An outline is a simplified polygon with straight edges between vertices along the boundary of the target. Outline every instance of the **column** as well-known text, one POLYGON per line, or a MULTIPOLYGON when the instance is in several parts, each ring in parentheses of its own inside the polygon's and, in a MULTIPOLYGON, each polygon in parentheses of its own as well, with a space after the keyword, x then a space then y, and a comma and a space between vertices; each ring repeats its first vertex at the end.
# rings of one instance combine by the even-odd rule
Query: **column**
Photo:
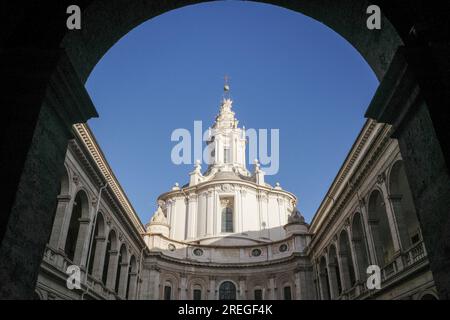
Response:
POLYGON ((74 259, 73 263, 81 267, 85 267, 90 237, 91 219, 82 217, 79 221, 79 228, 74 259))
POLYGON ((331 293, 330 277, 325 271, 319 269, 318 275, 319 279, 320 291, 322 301, 323 300, 327 300, 331 299, 331 293), (330 291, 328 290, 328 286, 330 286, 330 291))
POLYGON ((160 290, 160 268, 155 264, 151 264, 149 265, 145 265, 143 269, 140 272, 142 280, 139 290, 139 294, 138 299, 145 300, 158 300, 160 296, 159 294, 160 290))
POLYGON ((193 194, 189 194, 188 211, 188 219, 187 224, 188 222, 188 233, 187 237, 189 241, 190 240, 196 238, 197 222, 197 195, 193 194))
POLYGON ((106 255, 106 237, 104 236, 96 236, 95 239, 95 249, 94 247, 90 250, 95 250, 94 259, 94 261, 89 262, 93 263, 92 276, 96 279, 101 280, 103 271, 105 255, 106 255))
POLYGON ((247 299, 246 294, 246 277, 242 276, 240 277, 239 278, 239 294, 238 299, 241 300, 245 300, 247 299))
POLYGON ((128 291, 128 295, 127 299, 130 300, 135 300, 136 298, 136 294, 137 286, 138 276, 136 272, 132 272, 130 273, 129 274, 129 282, 128 291))
POLYGON ((214 194, 212 190, 209 190, 207 194, 208 194, 207 198, 207 202, 206 221, 206 235, 213 235, 213 228, 214 200, 214 194))
POLYGON ((338 254, 338 261, 339 265, 340 275, 342 290, 344 292, 348 291, 351 287, 350 279, 349 264, 348 256, 346 255, 351 254, 346 251, 340 249, 340 251, 338 254))
POLYGON ((375 264, 381 267, 382 267, 382 257, 379 257, 379 254, 376 248, 377 245, 380 245, 381 241, 379 237, 379 222, 380 221, 371 219, 368 222, 369 227, 373 246, 374 254, 375 259, 374 260, 375 264))
POLYGON ((212 222, 213 234, 215 235, 220 234, 221 230, 221 212, 220 197, 218 192, 216 188, 214 191, 213 199, 214 197, 213 204, 213 217, 212 222))
POLYGON ((198 237, 202 237, 206 235, 206 229, 207 199, 207 193, 201 193, 199 197, 200 197, 198 207, 198 229, 197 233, 198 237))
POLYGON ((275 300, 277 299, 276 294, 275 277, 274 275, 269 275, 269 289, 270 291, 269 296, 271 300, 275 300))
POLYGON ((120 271, 119 282, 118 295, 123 299, 125 299, 126 295, 127 286, 128 278, 128 272, 129 266, 128 262, 121 262, 120 265, 120 271))
POLYGON ((161 299, 160 294, 160 286, 161 288, 160 277, 161 277, 160 268, 156 266, 152 266, 150 269, 150 282, 149 289, 150 299, 156 300, 161 299))
POLYGON ((180 300, 187 300, 187 290, 188 292, 187 283, 187 279, 186 274, 181 274, 180 281, 180 300))
POLYGON ((389 200, 387 187, 386 184, 385 174, 384 173, 379 176, 379 184, 382 191, 383 198, 385 205, 388 220, 390 229, 392 236, 394 248, 395 252, 400 252, 401 248, 401 243, 399 235, 396 224, 395 215, 392 208, 391 203, 389 200))
POLYGON ((210 276, 209 279, 209 288, 208 293, 209 291, 208 298, 210 300, 217 300, 216 293, 216 277, 212 276, 210 276))
POLYGON ((394 213, 394 216, 399 235, 401 247, 404 251, 409 249, 409 245, 410 241, 409 235, 405 221, 402 208, 402 195, 390 195, 388 198, 394 213))
POLYGON ((367 238, 368 254, 368 263, 370 264, 377 265, 378 263, 375 246, 375 240, 373 236, 372 229, 372 223, 376 223, 373 220, 369 221, 368 216, 368 214, 365 206, 365 202, 362 198, 359 202, 360 202, 360 207, 359 207, 361 212, 364 232, 367 238))
POLYGON ((233 231, 237 233, 241 233, 242 231, 240 221, 240 217, 242 214, 241 208, 242 204, 241 205, 240 191, 236 188, 234 191, 234 197, 233 224, 233 231))
POLYGON ((241 213, 239 217, 239 221, 241 233, 242 232, 248 231, 244 229, 244 227, 243 219, 245 212, 245 206, 246 200, 245 200, 247 192, 245 188, 242 188, 240 192, 241 202, 241 213))
POLYGON ((399 232, 398 234, 397 224, 395 220, 395 215, 388 197, 388 193, 386 185, 386 178, 384 172, 381 176, 380 186, 383 192, 383 200, 385 204, 387 217, 388 217, 389 227, 392 235, 392 239, 394 246, 395 251, 394 255, 397 267, 397 271, 403 269, 403 260, 400 254, 402 246, 401 244, 400 237, 399 232))
POLYGON ((292 298, 296 300, 301 300, 305 299, 302 294, 301 281, 301 270, 300 268, 296 268, 294 276, 295 276, 295 297, 292 298))
POLYGON ((327 267, 329 284, 330 290, 329 295, 330 293, 330 299, 337 299, 339 296, 339 290, 337 281, 337 277, 340 277, 340 275, 336 273, 336 264, 334 261, 333 263, 329 262, 327 267))
POLYGON ((170 238, 174 239, 175 238, 176 228, 176 209, 177 201, 175 200, 171 200, 170 203, 170 238))
POLYGON ((118 260, 119 256, 117 250, 111 250, 110 253, 110 259, 108 267, 107 279, 106 283, 106 287, 112 291, 116 290, 115 289, 115 283, 116 279, 117 267, 119 262, 118 260))
POLYGON ((300 265, 294 270, 295 274, 295 297, 292 299, 301 300, 316 300, 316 288, 314 284, 314 271, 312 265, 300 265))
POLYGON ((50 247, 57 250, 64 250, 63 240, 62 238, 64 222, 71 198, 71 195, 60 195, 56 198, 58 202, 56 212, 50 239, 49 242, 50 247))
POLYGON ((352 258, 354 265, 355 277, 357 282, 364 281, 365 279, 364 271, 367 267, 367 265, 364 265, 362 259, 361 254, 357 254, 357 252, 365 254, 364 253, 365 249, 361 238, 357 238, 350 234, 350 246, 351 250, 352 258))

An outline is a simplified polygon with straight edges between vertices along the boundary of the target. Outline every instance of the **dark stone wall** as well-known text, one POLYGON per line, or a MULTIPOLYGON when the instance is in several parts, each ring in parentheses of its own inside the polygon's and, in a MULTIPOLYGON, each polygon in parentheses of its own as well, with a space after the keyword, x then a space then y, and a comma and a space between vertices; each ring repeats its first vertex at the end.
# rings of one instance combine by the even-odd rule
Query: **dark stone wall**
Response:
POLYGON ((443 154, 436 136, 427 107, 424 102, 419 102, 413 115, 407 118, 399 131, 395 133, 398 138, 402 156, 405 160, 405 167, 410 185, 414 186, 412 192, 426 246, 427 253, 432 265, 432 270, 441 298, 450 299, 450 278, 449 274, 450 266, 450 179, 443 154))
POLYGON ((0 297, 11 299, 20 298, 31 299, 37 278, 37 273, 29 271, 38 269, 43 255, 45 246, 48 240, 48 233, 42 231, 51 229, 56 202, 55 194, 57 194, 62 173, 65 152, 67 147, 66 141, 69 137, 67 130, 61 123, 55 112, 47 105, 43 105, 39 117, 34 133, 30 149, 27 156, 19 185, 17 190, 15 203, 12 208, 6 231, 4 235, 0 249, 0 278, 2 282, 0 289, 0 297), (2 279, 10 279, 6 284, 2 279))

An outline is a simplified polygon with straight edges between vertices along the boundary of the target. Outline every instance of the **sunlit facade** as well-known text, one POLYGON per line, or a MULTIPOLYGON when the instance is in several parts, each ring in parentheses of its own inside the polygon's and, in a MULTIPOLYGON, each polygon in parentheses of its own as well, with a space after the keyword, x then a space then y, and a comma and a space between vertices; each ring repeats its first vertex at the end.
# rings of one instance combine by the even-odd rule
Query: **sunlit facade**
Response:
POLYGON ((389 136, 390 126, 367 120, 311 222, 307 224, 297 208, 297 197, 277 184, 272 186, 265 182, 265 174, 256 160, 251 172, 246 166, 246 130, 239 126, 229 97, 224 96, 217 116, 210 130, 211 162, 204 171, 197 161, 183 186, 177 185, 157 198, 157 209, 147 226, 142 224, 114 175, 87 125, 79 124, 74 127, 75 138, 70 142, 66 157, 66 173, 61 183, 53 230, 44 255, 35 294, 41 299, 181 299, 193 300, 214 299, 234 300, 377 299, 435 299, 437 295, 412 197, 397 142, 389 136), (68 289, 66 269, 72 265, 80 266, 80 288, 68 289), (368 266, 378 266, 380 289, 372 289, 367 286, 368 266))

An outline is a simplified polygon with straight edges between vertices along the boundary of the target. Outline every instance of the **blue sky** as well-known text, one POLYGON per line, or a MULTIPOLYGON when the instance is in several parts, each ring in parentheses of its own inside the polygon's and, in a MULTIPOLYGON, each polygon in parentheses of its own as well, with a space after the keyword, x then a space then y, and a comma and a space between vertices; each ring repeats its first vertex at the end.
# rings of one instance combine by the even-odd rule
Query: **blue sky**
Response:
POLYGON ((175 182, 186 183, 193 165, 174 165, 171 161, 171 151, 175 143, 170 140, 173 129, 185 128, 193 132, 194 120, 202 120, 205 128, 212 124, 219 109, 225 73, 230 76, 234 111, 241 125, 251 128, 280 129, 280 169, 277 175, 265 178, 270 183, 280 182, 283 188, 297 195, 300 210, 309 222, 334 178, 365 120, 363 115, 378 85, 378 81, 367 63, 347 41, 326 26, 301 14, 271 5, 249 2, 227 1, 194 5, 171 11, 145 22, 126 35, 111 48, 92 71, 86 86, 101 117, 88 122, 117 177, 144 223, 148 222, 156 207, 156 199, 158 195, 169 190, 175 182))

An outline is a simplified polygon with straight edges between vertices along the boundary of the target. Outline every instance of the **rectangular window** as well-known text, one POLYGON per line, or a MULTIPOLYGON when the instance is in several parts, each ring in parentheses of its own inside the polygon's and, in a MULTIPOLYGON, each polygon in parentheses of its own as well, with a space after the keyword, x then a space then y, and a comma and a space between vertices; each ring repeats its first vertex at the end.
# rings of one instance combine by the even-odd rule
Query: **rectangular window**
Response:
POLYGON ((284 300, 292 300, 291 297, 291 288, 290 286, 286 286, 285 288, 284 286, 284 300))
POLYGON ((232 208, 228 207, 222 209, 222 232, 233 232, 233 212, 232 208))
POLYGON ((226 147, 228 148, 224 148, 224 163, 231 163, 231 152, 230 148, 226 147))
POLYGON ((193 300, 201 300, 201 290, 199 289, 194 289, 193 292, 193 300))
POLYGON ((171 300, 171 286, 165 286, 164 289, 164 300, 171 300))
POLYGON ((256 289, 254 292, 254 299, 257 300, 263 300, 262 295, 262 290, 260 289, 256 289))

